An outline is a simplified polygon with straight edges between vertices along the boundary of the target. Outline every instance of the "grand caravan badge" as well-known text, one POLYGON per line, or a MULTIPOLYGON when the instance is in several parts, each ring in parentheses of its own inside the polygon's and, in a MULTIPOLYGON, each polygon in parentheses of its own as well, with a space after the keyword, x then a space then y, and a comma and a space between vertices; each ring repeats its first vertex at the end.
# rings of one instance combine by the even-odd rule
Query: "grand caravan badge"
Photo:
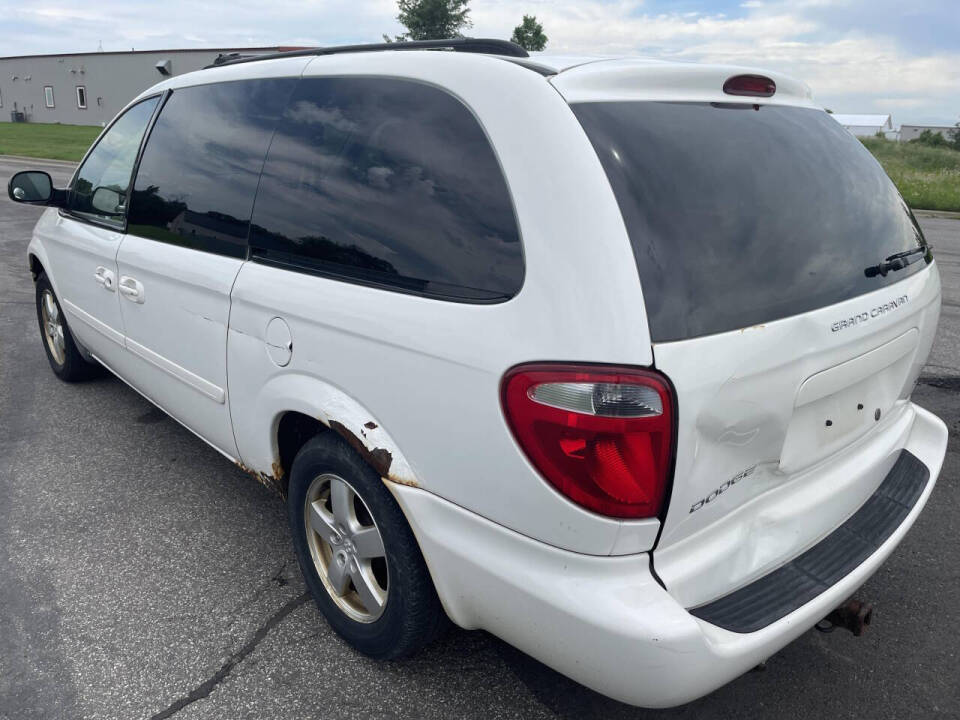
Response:
POLYGON ((874 307, 869 310, 857 314, 834 322, 831 326, 831 332, 837 332, 867 322, 872 319, 879 317, 896 310, 907 303, 910 298, 905 294, 880 305, 874 307))

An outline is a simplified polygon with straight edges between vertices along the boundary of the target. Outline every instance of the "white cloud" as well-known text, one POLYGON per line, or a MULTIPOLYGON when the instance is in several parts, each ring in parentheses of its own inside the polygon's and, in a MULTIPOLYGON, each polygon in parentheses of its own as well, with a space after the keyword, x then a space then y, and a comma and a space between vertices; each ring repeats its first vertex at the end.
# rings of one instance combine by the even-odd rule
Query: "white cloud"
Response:
POLYGON ((888 107, 899 108, 914 108, 924 105, 925 98, 909 97, 890 98, 884 97, 874 99, 875 104, 888 107))
MULTIPOLYGON (((683 11, 660 11, 638 0, 472 0, 473 36, 508 37, 524 13, 535 13, 549 37, 549 51, 600 54, 644 54, 676 59, 766 67, 791 74, 807 82, 820 102, 837 110, 899 109, 910 114, 894 120, 950 119, 960 110, 960 40, 945 49, 908 51, 897 38, 902 29, 918 33, 917 23, 935 23, 935 14, 955 11, 945 0, 913 0, 910 7, 912 25, 908 26, 885 8, 876 10, 870 0, 742 0, 737 17, 711 11, 708 0, 699 9, 685 4, 683 11), (868 26, 861 19, 874 18, 882 17, 868 26)), ((5 54, 94 50, 101 39, 105 49, 193 46, 224 47, 242 45, 316 45, 378 41, 382 33, 400 33, 395 0, 275 0, 267 6, 259 0, 234 0, 229 4, 171 0, 161 4, 130 0, 103 0, 85 5, 44 0, 15 5, 8 0, 1 0, 0 44, 5 54)))
MULTIPOLYGON (((837 110, 857 111, 864 102, 870 106, 862 109, 910 110, 896 122, 916 116, 952 118, 960 109, 960 39, 956 50, 920 55, 907 52, 892 35, 868 34, 851 27, 845 31, 813 18, 808 11, 844 5, 848 11, 865 0, 796 0, 789 2, 745 1, 746 14, 740 17, 704 14, 691 17, 684 13, 649 14, 641 3, 625 1, 605 3, 594 0, 565 0, 537 6, 536 13, 550 39, 550 51, 606 54, 637 53, 682 60, 752 66, 782 71, 810 84, 818 101, 837 110), (882 98, 893 98, 908 94, 915 102, 877 106, 882 98)), ((516 3, 505 0, 474 4, 475 35, 500 34, 517 16, 516 3)))

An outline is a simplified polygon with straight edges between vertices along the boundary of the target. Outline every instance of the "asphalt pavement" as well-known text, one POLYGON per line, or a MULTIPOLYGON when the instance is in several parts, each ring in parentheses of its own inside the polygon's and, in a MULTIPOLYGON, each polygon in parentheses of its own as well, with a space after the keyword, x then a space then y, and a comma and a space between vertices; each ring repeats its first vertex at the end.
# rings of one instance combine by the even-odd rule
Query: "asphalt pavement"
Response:
MULTIPOLYGON (((946 421, 952 434, 943 472, 925 510, 901 546, 858 595, 876 606, 874 622, 866 636, 809 632, 770 659, 764 670, 751 672, 705 698, 678 709, 656 712, 627 707, 577 685, 486 633, 454 629, 420 655, 402 662, 375 662, 353 652, 328 627, 306 595, 288 537, 283 502, 116 379, 107 377, 75 386, 58 382, 48 367, 37 326, 25 246, 40 209, 10 203, 4 192, 0 202, 0 718, 178 718, 484 718, 739 718, 960 718, 960 546, 958 542, 960 383, 960 219, 920 218, 935 253, 945 289, 938 340, 914 398, 946 421)), ((62 186, 71 171, 68 165, 0 158, 0 180, 26 168, 47 169, 62 186)))

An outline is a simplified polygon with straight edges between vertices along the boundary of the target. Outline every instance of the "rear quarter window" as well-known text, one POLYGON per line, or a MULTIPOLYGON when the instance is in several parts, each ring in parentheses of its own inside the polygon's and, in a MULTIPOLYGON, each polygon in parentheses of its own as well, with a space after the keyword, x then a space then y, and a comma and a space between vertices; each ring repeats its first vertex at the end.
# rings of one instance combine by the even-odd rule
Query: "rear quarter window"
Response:
POLYGON ((766 105, 651 102, 591 102, 571 106, 597 152, 618 201, 634 252, 654 342, 684 339, 761 324, 833 304, 896 283, 925 267, 922 261, 883 276, 867 277, 864 271, 892 254, 925 245, 921 230, 891 181, 863 145, 825 112, 814 109, 766 105))
POLYGON ((475 116, 457 99, 439 88, 412 81, 382 78, 309 78, 301 80, 284 114, 270 148, 257 195, 250 236, 251 253, 256 260, 395 290, 466 302, 498 302, 515 295, 523 282, 524 267, 519 234, 507 186, 494 153, 475 116))

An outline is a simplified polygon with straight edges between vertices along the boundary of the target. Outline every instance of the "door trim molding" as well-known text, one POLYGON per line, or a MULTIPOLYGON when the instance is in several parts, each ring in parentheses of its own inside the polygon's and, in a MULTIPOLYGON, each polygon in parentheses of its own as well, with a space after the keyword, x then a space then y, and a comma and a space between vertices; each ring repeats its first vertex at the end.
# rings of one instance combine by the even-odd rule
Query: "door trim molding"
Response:
POLYGON ((134 354, 187 385, 215 402, 225 404, 225 390, 131 339, 126 337, 126 347, 134 354))
POLYGON ((68 300, 62 298, 61 306, 72 315, 83 322, 96 331, 120 346, 125 346, 129 351, 192 388, 208 398, 219 404, 225 404, 225 390, 129 338, 86 312, 68 300))
POLYGON ((96 331, 122 347, 124 344, 124 335, 86 312, 68 300, 61 298, 61 306, 69 313, 96 331))

